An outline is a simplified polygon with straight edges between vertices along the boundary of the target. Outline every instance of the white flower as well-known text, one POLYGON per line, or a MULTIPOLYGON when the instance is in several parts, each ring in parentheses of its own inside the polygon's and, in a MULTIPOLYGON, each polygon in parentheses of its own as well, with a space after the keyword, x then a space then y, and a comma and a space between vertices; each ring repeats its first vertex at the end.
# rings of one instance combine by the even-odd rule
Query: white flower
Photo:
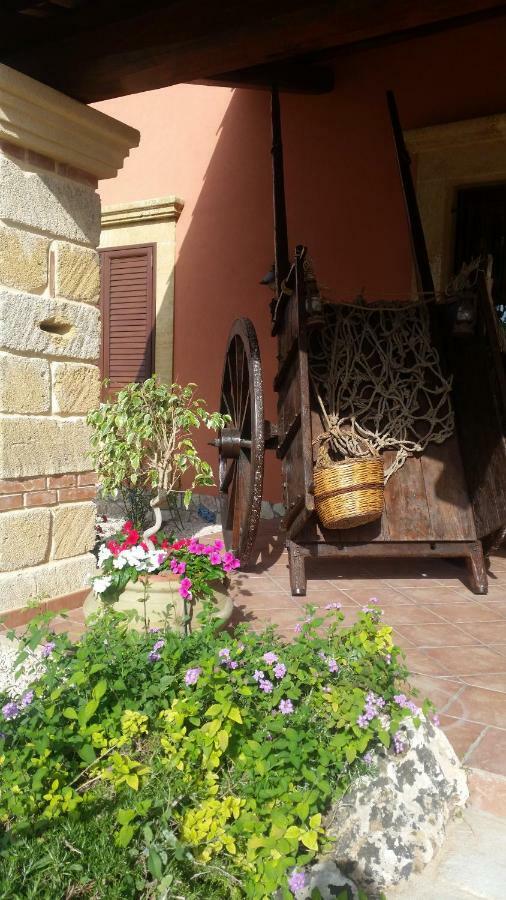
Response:
POLYGON ((112 576, 104 576, 100 578, 95 578, 93 584, 93 589, 96 594, 100 594, 107 590, 110 586, 112 582, 112 576))
POLYGON ((145 560, 147 555, 143 548, 138 546, 132 548, 124 550, 120 555, 124 557, 129 565, 133 566, 140 571, 142 571, 144 567, 142 567, 138 564, 145 560))
POLYGON ((98 555, 97 562, 97 566, 100 568, 104 561, 112 557, 112 553, 105 545, 100 548, 98 555))
POLYGON ((113 567, 117 569, 122 569, 126 564, 127 566, 127 559, 126 559, 124 554, 120 553, 117 558, 116 557, 113 561, 113 567))

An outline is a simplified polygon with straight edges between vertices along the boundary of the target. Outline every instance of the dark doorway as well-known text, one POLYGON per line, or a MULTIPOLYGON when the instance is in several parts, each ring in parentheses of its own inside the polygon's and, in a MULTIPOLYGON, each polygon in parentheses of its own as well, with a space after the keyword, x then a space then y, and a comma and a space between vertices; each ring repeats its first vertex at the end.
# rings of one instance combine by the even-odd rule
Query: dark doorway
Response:
POLYGON ((463 263, 469 263, 472 259, 485 254, 491 254, 493 258, 493 297, 499 318, 505 325, 506 321, 506 184, 468 188, 459 190, 457 198, 456 230, 454 272, 458 273, 463 263))

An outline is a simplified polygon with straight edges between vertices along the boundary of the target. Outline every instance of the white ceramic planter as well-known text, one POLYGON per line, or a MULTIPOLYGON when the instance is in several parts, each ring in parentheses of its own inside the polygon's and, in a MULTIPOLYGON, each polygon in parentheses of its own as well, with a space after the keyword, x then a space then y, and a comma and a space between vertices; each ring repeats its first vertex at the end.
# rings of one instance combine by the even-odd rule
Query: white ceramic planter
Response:
MULTIPOLYGON (((148 627, 158 627, 167 622, 173 627, 183 630, 184 602, 179 593, 180 578, 172 573, 149 575, 148 582, 149 586, 146 607, 146 615, 148 627)), ((136 611, 141 618, 132 622, 132 627, 140 630, 144 628, 144 583, 139 579, 137 583, 129 582, 113 607, 117 611, 136 611)), ((215 593, 215 606, 216 630, 222 629, 230 620, 233 610, 233 602, 228 592, 227 582, 216 582, 215 593)), ((86 619, 104 606, 102 602, 92 590, 84 602, 83 607, 86 619)), ((193 631, 201 627, 196 615, 202 610, 202 603, 198 601, 187 601, 188 612, 190 616, 189 630, 193 631)))

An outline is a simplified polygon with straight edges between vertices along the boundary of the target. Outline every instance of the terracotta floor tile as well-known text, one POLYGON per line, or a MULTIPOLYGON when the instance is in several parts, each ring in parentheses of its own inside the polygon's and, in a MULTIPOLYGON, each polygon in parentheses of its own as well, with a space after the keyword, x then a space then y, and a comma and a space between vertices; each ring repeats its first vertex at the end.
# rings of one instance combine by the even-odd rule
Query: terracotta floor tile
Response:
MULTIPOLYGON (((441 617, 437 613, 435 608, 411 605, 404 605, 402 606, 390 606, 384 607, 384 614, 383 618, 388 624, 398 626, 416 624, 444 624, 441 617)), ((409 638, 409 633, 406 629, 402 629, 409 638)))
POLYGON ((490 691, 482 688, 466 686, 458 696, 450 702, 444 712, 449 716, 496 727, 506 729, 506 702, 503 694, 496 691, 490 691))
POLYGON ((464 632, 457 626, 440 621, 435 624, 430 622, 423 624, 404 624, 400 630, 416 646, 420 648, 447 647, 449 648, 476 644, 478 640, 470 634, 464 632))
POLYGON ((502 655, 506 655, 506 643, 490 643, 488 646, 493 650, 496 652, 500 653, 502 655))
POLYGON ((485 729, 483 725, 451 717, 445 714, 439 714, 440 722, 442 728, 460 759, 463 759, 470 748, 483 732, 485 729))
POLYGON ((400 632, 394 628, 392 631, 392 637, 394 644, 400 647, 405 650, 410 649, 415 649, 415 645, 405 634, 400 632))
POLYGON ((405 589, 404 592, 409 599, 418 605, 431 605, 441 603, 461 603, 474 596, 470 594, 463 596, 457 589, 445 587, 431 582, 429 585, 424 585, 424 587, 405 589))
POLYGON ((502 621, 484 622, 477 621, 472 623, 464 623, 459 626, 461 630, 473 635, 481 641, 488 644, 495 643, 499 644, 504 643, 506 647, 506 620, 502 621))
MULTIPOLYGON (((231 587, 234 593, 251 593, 278 590, 277 586, 273 579, 267 576, 257 576, 253 577, 239 576, 233 579, 231 587)), ((280 586, 279 590, 285 592, 280 586)))
POLYGON ((461 681, 467 685, 479 687, 489 690, 500 691, 498 692, 506 693, 506 673, 501 674, 470 675, 462 676, 461 681))
POLYGON ((367 588, 354 586, 343 588, 349 596, 362 605, 368 603, 373 596, 379 600, 382 607, 405 606, 414 606, 413 601, 403 593, 394 589, 389 585, 380 582, 375 585, 373 590, 372 586, 367 588))
POLYGON ((466 764, 481 769, 504 776, 506 776, 506 730, 495 728, 490 728, 484 734, 479 742, 466 759, 466 764))
POLYGON ((249 595, 247 594, 234 595, 234 605, 254 609, 262 608, 283 610, 284 609, 292 609, 297 610, 299 615, 303 606, 298 599, 281 592, 263 591, 249 595))
POLYGON ((480 645, 471 646, 459 646, 428 648, 423 651, 434 663, 443 665, 447 673, 458 675, 485 673, 499 673, 506 672, 506 658, 480 645))
POLYGON ((452 674, 443 662, 442 659, 434 658, 424 651, 414 649, 407 652, 407 659, 406 663, 408 668, 411 672, 424 675, 445 676, 452 674))
POLYGON ((489 601, 488 598, 483 598, 483 602, 479 605, 485 606, 490 612, 495 615, 498 620, 502 619, 506 619, 506 603, 502 601, 489 601))
POLYGON ((489 622, 502 620, 501 614, 488 606, 470 599, 468 602, 456 602, 428 603, 426 609, 430 609, 439 617, 447 621, 454 623, 489 622))
POLYGON ((470 801, 473 807, 474 807, 495 816, 506 817, 506 778, 480 769, 469 768, 468 780, 470 793, 470 801))
POLYGON ((411 686, 419 691, 419 695, 418 699, 422 701, 426 698, 430 699, 434 704, 438 711, 443 710, 462 688, 461 682, 448 679, 432 677, 427 675, 414 674, 409 677, 408 681, 411 686))

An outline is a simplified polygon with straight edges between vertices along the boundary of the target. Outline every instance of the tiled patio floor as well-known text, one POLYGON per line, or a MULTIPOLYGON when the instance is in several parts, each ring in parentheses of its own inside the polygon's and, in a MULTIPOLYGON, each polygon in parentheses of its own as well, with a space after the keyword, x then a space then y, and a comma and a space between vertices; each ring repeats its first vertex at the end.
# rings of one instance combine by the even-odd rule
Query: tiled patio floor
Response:
MULTIPOLYGON (((489 594, 475 597, 468 589, 465 569, 461 562, 373 560, 369 561, 327 560, 308 565, 308 589, 306 598, 293 598, 290 593, 287 557, 283 547, 283 535, 276 533, 270 522, 263 522, 258 542, 258 560, 252 571, 235 575, 233 587, 236 609, 233 622, 247 621, 256 629, 268 622, 277 624, 282 635, 291 639, 295 623, 304 618, 304 604, 309 602, 321 607, 332 601, 341 602, 346 624, 354 621, 361 607, 373 596, 377 596, 384 611, 384 621, 393 626, 395 641, 405 650, 412 684, 435 703, 444 729, 460 757, 469 768, 473 803, 484 811, 506 816, 506 554, 494 556, 489 574, 489 594)), ((82 610, 73 610, 65 620, 60 617, 54 620, 55 630, 66 629, 76 638, 83 629, 82 610)))

